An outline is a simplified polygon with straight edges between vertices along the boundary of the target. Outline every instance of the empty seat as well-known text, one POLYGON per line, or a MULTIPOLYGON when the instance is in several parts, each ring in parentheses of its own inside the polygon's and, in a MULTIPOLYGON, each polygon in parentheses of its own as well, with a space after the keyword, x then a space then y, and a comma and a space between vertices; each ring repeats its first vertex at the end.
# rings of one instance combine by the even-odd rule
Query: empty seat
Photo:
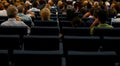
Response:
POLYGON ((33 50, 46 51, 46 50, 49 51, 53 50, 54 51, 59 50, 59 40, 58 36, 38 36, 40 35, 35 36, 29 35, 31 36, 25 36, 24 39, 24 50, 33 50))
POLYGON ((115 66, 116 63, 118 63, 118 58, 116 54, 117 53, 110 51, 112 52, 69 52, 67 58, 66 57, 67 62, 67 66, 115 66))
POLYGON ((0 26, 0 41, 1 39, 0 49, 7 49, 7 50, 11 49, 20 48, 20 45, 22 45, 23 41, 22 42, 23 38, 23 35, 27 35, 27 27, 23 27, 22 25, 22 27, 12 26, 0 26))
POLYGON ((120 28, 99 28, 95 27, 93 33, 94 36, 120 36, 120 28))
POLYGON ((98 51, 99 47, 99 45, 100 41, 98 40, 100 40, 99 37, 92 37, 78 36, 64 36, 63 43, 63 47, 65 54, 69 52, 70 51, 86 51, 84 52, 89 51, 98 51))
POLYGON ((58 53, 54 52, 47 52, 33 51, 14 51, 14 65, 17 66, 25 66, 23 65, 28 66, 50 66, 48 65, 53 66, 61 66, 61 54, 57 52, 58 53))
POLYGON ((4 50, 0 50, 0 66, 8 66, 8 51, 4 50))
POLYGON ((71 21, 66 20, 68 21, 62 20, 64 21, 60 21, 60 26, 63 27, 72 27, 71 21))
POLYGON ((120 53, 119 51, 119 47, 120 49, 118 42, 119 44, 120 38, 120 37, 104 37, 102 42, 101 40, 102 50, 105 51, 115 51, 120 53))
POLYGON ((14 49, 20 49, 20 44, 21 46, 20 42, 21 44, 19 36, 15 35, 0 35, 0 41, 1 39, 0 48, 2 50, 7 50, 11 49, 9 50, 14 49))

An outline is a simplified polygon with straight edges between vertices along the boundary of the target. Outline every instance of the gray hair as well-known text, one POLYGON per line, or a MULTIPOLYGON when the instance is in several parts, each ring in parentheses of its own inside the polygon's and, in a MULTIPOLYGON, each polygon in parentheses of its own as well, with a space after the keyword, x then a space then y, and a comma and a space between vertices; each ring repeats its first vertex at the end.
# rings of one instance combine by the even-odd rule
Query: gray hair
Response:
POLYGON ((18 11, 19 10, 15 7, 17 6, 10 5, 7 9, 7 14, 9 18, 13 18, 17 15, 18 11))

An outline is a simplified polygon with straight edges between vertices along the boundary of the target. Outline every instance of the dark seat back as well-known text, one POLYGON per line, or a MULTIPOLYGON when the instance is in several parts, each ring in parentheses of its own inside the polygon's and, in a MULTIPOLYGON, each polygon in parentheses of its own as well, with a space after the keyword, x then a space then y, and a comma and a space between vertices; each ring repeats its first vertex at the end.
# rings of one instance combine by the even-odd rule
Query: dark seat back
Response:
POLYGON ((80 36, 64 36, 63 43, 64 50, 69 51, 98 51, 99 47, 99 43, 100 41, 99 37, 92 37, 88 36, 90 37, 80 36))
POLYGON ((23 26, 0 26, 0 35, 26 35, 27 33, 27 27, 23 26))
POLYGON ((57 26, 57 21, 47 21, 35 20, 34 24, 36 25, 34 26, 57 26))
POLYGON ((13 57, 14 65, 17 66, 25 66, 23 65, 28 66, 44 66, 42 65, 46 66, 50 66, 48 65, 53 66, 61 66, 61 56, 59 54, 49 53, 45 54, 45 52, 42 52, 44 53, 37 51, 39 52, 35 51, 30 51, 26 52, 26 51, 21 52, 17 51, 13 53, 14 56, 13 57))
POLYGON ((31 27, 31 31, 30 35, 58 35, 59 34, 59 30, 58 27, 46 27, 34 26, 35 27, 31 27))
POLYGON ((71 35, 76 36, 74 35, 79 36, 90 36, 90 28, 88 27, 74 27, 76 28, 72 27, 63 27, 62 30, 63 35, 68 35, 73 36, 71 35))
POLYGON ((13 49, 20 49, 20 45, 24 44, 23 43, 23 36, 26 35, 27 35, 27 27, 23 27, 22 25, 22 27, 12 26, 0 26, 0 38, 1 42, 0 45, 0 49, 8 49, 6 50, 13 49))
POLYGON ((120 36, 120 28, 96 28, 98 27, 94 28, 93 35, 96 36, 120 36))
POLYGON ((117 60, 117 56, 115 52, 77 52, 79 53, 75 52, 71 52, 70 54, 69 52, 69 55, 67 59, 67 66, 86 66, 90 65, 93 66, 115 66, 116 63, 118 59, 117 60))
POLYGON ((40 35, 35 36, 29 35, 31 36, 25 36, 24 39, 24 49, 27 50, 37 50, 41 51, 44 50, 45 52, 45 50, 49 51, 54 50, 59 50, 59 40, 58 36, 38 36, 40 35))

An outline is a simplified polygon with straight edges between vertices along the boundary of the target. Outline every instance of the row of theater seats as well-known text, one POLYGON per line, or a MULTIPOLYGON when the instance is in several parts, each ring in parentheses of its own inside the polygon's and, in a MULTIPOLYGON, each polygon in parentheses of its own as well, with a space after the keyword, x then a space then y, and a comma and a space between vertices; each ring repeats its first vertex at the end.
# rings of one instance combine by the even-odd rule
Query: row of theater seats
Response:
POLYGON ((118 44, 119 40, 120 42, 120 37, 119 32, 120 34, 120 28, 115 28, 111 29, 105 28, 94 28, 93 35, 90 34, 90 28, 86 27, 79 27, 75 28, 69 27, 63 27, 63 31, 62 31, 64 35, 63 42, 63 46, 64 54, 68 56, 67 59, 67 61, 68 65, 66 66, 75 66, 73 65, 79 66, 79 65, 84 66, 90 65, 97 66, 102 66, 104 65, 102 64, 111 66, 115 66, 118 65, 113 63, 118 62, 119 62, 119 48, 120 48, 118 44), (77 63, 78 65, 76 65, 77 63))
POLYGON ((0 50, 0 66, 8 66, 12 64, 12 65, 17 66, 29 65, 36 66, 38 65, 43 66, 43 65, 46 66, 50 65, 55 66, 61 66, 61 60, 62 60, 61 58, 62 52, 59 51, 59 41, 58 34, 59 32, 58 27, 32 27, 31 29, 31 33, 28 37, 27 31, 27 27, 8 27, 0 26, 0 41, 1 39, 0 45, 1 43, 0 50), (39 37, 38 35, 39 33, 39 37))
POLYGON ((28 36, 27 31, 27 27, 8 27, 0 26, 0 41, 1 39, 0 46, 0 66, 8 66, 11 62, 15 66, 30 65, 35 66, 39 65, 44 66, 52 65, 53 66, 87 66, 85 65, 100 66, 106 65, 109 66, 115 66, 120 63, 119 62, 120 58, 119 57, 119 45, 118 45, 120 38, 120 28, 107 29, 103 29, 95 28, 93 36, 90 35, 90 28, 86 27, 70 28, 72 27, 63 27, 63 33, 64 37, 61 39, 58 38, 59 32, 59 28, 57 27, 31 27, 31 32, 28 36), (65 58, 66 61, 65 62, 63 58, 65 58))
MULTIPOLYGON (((55 14, 53 15, 52 15, 51 19, 53 20, 51 21, 41 21, 40 15, 39 17, 35 19, 33 17, 34 26, 58 26, 57 17, 57 15, 55 14)), ((71 22, 72 21, 68 20, 66 15, 62 15, 60 13, 58 18, 59 20, 59 26, 62 27, 72 27, 71 22)), ((95 21, 94 20, 90 18, 86 18, 82 23, 83 24, 78 27, 91 27, 89 26, 93 23, 89 20, 95 21)), ((111 18, 107 23, 110 24, 115 27, 120 27, 120 22, 111 22, 111 18)), ((0 24, 8 19, 8 17, 4 16, 0 16, 0 24)), ((27 25, 31 27, 32 25, 33 24, 29 21, 24 21, 27 25)))

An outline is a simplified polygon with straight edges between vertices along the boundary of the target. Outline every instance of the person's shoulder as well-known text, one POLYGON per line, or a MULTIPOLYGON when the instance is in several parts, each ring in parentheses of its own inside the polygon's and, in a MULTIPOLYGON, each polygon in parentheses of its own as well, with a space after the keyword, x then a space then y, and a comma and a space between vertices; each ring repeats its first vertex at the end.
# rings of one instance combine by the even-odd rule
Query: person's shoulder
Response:
POLYGON ((5 21, 0 24, 2 26, 3 26, 7 24, 8 22, 9 21, 5 21))
POLYGON ((111 28, 115 28, 111 25, 108 25, 110 29, 111 28))

